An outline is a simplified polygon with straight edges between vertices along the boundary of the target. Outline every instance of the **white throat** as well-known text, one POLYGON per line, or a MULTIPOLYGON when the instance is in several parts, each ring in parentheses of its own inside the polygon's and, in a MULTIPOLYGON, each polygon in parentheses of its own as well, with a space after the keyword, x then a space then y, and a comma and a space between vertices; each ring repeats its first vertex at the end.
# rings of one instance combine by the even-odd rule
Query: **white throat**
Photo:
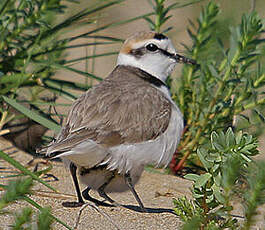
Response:
POLYGON ((141 58, 137 58, 133 56, 128 54, 120 53, 117 60, 117 65, 124 65, 136 67, 147 72, 148 73, 164 82, 165 82, 167 78, 171 73, 173 70, 176 63, 168 58, 159 58, 155 57, 153 58, 149 56, 149 57, 142 56, 141 58))

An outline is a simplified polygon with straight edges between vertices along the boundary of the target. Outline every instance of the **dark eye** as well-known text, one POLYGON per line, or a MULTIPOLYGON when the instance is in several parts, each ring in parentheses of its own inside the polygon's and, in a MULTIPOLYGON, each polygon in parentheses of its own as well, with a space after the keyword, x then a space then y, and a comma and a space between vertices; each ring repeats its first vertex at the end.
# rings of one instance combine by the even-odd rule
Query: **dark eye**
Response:
POLYGON ((153 52, 158 50, 158 48, 155 44, 151 43, 147 45, 146 48, 148 50, 153 52))

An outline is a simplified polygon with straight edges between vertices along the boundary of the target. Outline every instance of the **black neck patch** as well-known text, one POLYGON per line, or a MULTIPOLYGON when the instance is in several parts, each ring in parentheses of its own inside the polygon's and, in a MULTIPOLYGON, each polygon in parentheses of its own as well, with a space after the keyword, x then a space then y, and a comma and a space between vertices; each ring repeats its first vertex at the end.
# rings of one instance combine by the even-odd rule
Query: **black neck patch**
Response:
POLYGON ((141 69, 140 68, 128 65, 118 65, 117 67, 116 65, 115 71, 118 68, 124 69, 126 73, 126 71, 128 71, 132 72, 138 77, 145 81, 150 83, 158 87, 164 86, 168 88, 166 84, 163 81, 156 77, 141 69))
POLYGON ((157 33, 154 35, 154 39, 160 40, 167 39, 169 38, 164 35, 159 33, 157 33))
POLYGON ((167 87, 167 85, 161 80, 145 71, 139 68, 135 68, 139 70, 140 73, 141 71, 141 75, 138 76, 143 79, 143 80, 148 82, 156 86, 156 87, 160 87, 163 86, 167 87))

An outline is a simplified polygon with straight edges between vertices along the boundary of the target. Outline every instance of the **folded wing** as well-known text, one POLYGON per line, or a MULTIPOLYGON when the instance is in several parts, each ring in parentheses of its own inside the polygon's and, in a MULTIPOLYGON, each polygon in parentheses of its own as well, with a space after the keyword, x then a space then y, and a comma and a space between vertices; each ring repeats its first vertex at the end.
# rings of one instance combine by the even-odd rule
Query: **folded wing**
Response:
POLYGON ((112 154, 108 150, 113 147, 124 144, 140 143, 156 139, 159 136, 167 129, 169 123, 171 112, 171 105, 161 92, 147 84, 134 84, 131 82, 122 82, 112 81, 111 78, 105 80, 100 84, 94 87, 79 98, 72 106, 65 125, 62 129, 55 142, 50 145, 47 151, 47 156, 64 157, 76 163, 81 166, 92 167, 106 160, 109 154, 112 154))

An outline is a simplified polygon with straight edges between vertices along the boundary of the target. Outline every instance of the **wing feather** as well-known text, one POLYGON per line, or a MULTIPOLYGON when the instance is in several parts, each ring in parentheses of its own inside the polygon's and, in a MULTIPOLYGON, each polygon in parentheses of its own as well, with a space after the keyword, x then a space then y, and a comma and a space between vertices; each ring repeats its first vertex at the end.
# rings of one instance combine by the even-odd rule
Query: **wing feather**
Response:
MULTIPOLYGON (((56 140, 48 149, 47 154, 51 154, 56 155, 57 152, 61 156, 65 156, 73 153, 73 149, 77 149, 80 144, 93 142, 93 148, 98 147, 101 153, 103 148, 106 150, 105 155, 107 155, 107 149, 111 147, 123 144, 130 144, 143 142, 153 140, 162 134, 167 129, 171 114, 171 103, 163 94, 163 93, 144 81, 134 77, 127 73, 126 76, 119 77, 119 82, 111 75, 102 82, 95 86, 80 97, 73 105, 70 111, 65 125, 62 129, 56 140)), ((103 153, 100 159, 104 159, 103 153)), ((93 155, 97 152, 93 150, 93 155)))

